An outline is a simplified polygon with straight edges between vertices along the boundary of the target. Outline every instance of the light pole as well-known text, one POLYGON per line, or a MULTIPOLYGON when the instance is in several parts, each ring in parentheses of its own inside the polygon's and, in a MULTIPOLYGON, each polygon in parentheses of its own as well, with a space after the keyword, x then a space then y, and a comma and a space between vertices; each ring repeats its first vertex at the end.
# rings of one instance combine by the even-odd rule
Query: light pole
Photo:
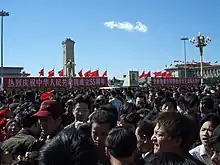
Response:
POLYGON ((207 47, 207 44, 211 42, 211 39, 208 37, 203 36, 200 32, 199 32, 198 36, 194 37, 191 39, 190 40, 190 41, 194 46, 199 48, 200 54, 200 70, 201 84, 203 84, 203 49, 206 45, 207 47))
POLYGON ((7 16, 9 16, 9 12, 7 12, 3 10, 1 12, 0 10, 1 22, 1 73, 0 71, 1 75, 0 75, 2 79, 3 75, 3 18, 7 16))
POLYGON ((186 79, 187 75, 187 70, 186 67, 187 69, 186 64, 187 59, 186 52, 186 41, 190 39, 186 37, 183 37, 179 40, 182 40, 184 44, 184 66, 185 76, 186 79))

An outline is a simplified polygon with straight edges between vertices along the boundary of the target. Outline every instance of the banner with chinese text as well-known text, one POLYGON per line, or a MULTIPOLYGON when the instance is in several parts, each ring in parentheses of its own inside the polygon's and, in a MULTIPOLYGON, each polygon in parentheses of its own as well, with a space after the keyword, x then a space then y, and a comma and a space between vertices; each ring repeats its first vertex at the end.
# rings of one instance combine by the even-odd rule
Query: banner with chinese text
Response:
POLYGON ((154 85, 175 85, 179 86, 184 85, 199 85, 200 83, 200 78, 169 78, 155 77, 157 78, 153 77, 151 79, 151 84, 154 85))
POLYGON ((104 87, 108 86, 108 81, 107 77, 87 77, 89 78, 81 77, 83 78, 78 77, 74 78, 60 77, 50 77, 52 78, 44 77, 20 77, 14 78, 4 77, 2 87, 5 88, 64 88, 83 87, 104 87))

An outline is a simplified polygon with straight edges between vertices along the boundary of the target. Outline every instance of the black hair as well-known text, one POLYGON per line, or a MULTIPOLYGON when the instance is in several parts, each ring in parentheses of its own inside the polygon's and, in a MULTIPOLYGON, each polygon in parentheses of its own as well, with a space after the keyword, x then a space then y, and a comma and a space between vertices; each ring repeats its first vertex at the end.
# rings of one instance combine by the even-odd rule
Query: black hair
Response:
POLYGON ((187 107, 191 108, 195 105, 197 105, 198 107, 199 103, 199 99, 197 95, 195 94, 190 93, 186 93, 184 98, 184 102, 187 107))
POLYGON ((89 96, 87 95, 78 94, 74 99, 73 102, 74 106, 79 103, 84 103, 88 105, 89 109, 91 108, 90 99, 89 101, 89 96))
MULTIPOLYGON (((168 96, 169 97, 165 97, 161 102, 161 105, 166 104, 164 103, 170 102, 173 106, 174 109, 177 110, 177 105, 176 101, 172 98, 168 96)), ((168 109, 168 111, 169 111, 169 110, 168 109)))
POLYGON ((25 127, 29 127, 28 128, 37 123, 38 122, 38 118, 33 116, 37 111, 33 109, 28 110, 24 109, 24 110, 20 112, 20 123, 23 128, 25 127))
POLYGON ((132 112, 134 113, 131 113, 125 116, 124 121, 128 123, 132 124, 136 127, 137 124, 141 118, 139 114, 136 112, 132 112))
POLYGON ((111 94, 113 97, 116 97, 117 93, 114 89, 113 91, 112 89, 111 94))
POLYGON ((210 121, 212 124, 213 129, 215 129, 219 124, 220 126, 220 117, 213 113, 209 113, 211 114, 207 114, 204 118, 201 119, 200 123, 201 127, 205 122, 210 121))
POLYGON ((39 161, 39 165, 86 165, 88 164, 92 165, 96 165, 98 161, 94 146, 89 138, 81 132, 75 129, 75 127, 71 127, 67 129, 66 129, 44 146, 40 153, 39 161))
POLYGON ((203 97, 202 97, 200 102, 205 102, 205 106, 209 109, 212 109, 213 111, 214 107, 214 100, 209 96, 205 96, 203 97))
POLYGON ((125 95, 131 98, 133 97, 133 93, 129 90, 130 91, 127 91, 125 95))
POLYGON ((83 132, 83 133, 89 137, 91 137, 91 123, 84 123, 77 128, 78 130, 83 132))
POLYGON ((110 131, 106 139, 105 143, 108 151, 113 157, 118 158, 122 158, 131 157, 136 149, 137 141, 136 137, 134 133, 131 129, 123 127, 116 127, 110 131))
POLYGON ((141 136, 145 136, 144 135, 148 138, 151 138, 153 136, 154 130, 154 126, 153 122, 152 122, 148 120, 143 120, 139 121, 139 122, 137 126, 139 129, 138 128, 138 132, 141 136))
POLYGON ((133 103, 129 103, 127 102, 123 105, 122 109, 123 108, 121 111, 121 114, 128 114, 132 112, 135 112, 136 111, 136 107, 133 103))
POLYGON ((194 134, 193 134, 195 131, 195 123, 188 117, 182 114, 175 112, 165 112, 158 115, 155 121, 155 124, 158 124, 159 127, 163 127, 169 138, 181 138, 182 140, 181 142, 180 147, 184 152, 188 151, 190 147, 193 143, 194 134))
POLYGON ((116 126, 117 124, 117 120, 114 115, 110 112, 105 111, 101 110, 97 110, 99 111, 96 111, 93 115, 91 119, 91 123, 95 123, 93 122, 100 124, 109 124, 110 128, 110 129, 116 126))
POLYGON ((139 91, 138 90, 135 94, 135 98, 139 98, 137 97, 142 98, 144 98, 146 102, 146 97, 144 93, 139 91))
POLYGON ((110 104, 107 104, 102 106, 97 110, 101 110, 106 111, 113 114, 115 117, 117 121, 118 117, 118 111, 116 107, 110 104))

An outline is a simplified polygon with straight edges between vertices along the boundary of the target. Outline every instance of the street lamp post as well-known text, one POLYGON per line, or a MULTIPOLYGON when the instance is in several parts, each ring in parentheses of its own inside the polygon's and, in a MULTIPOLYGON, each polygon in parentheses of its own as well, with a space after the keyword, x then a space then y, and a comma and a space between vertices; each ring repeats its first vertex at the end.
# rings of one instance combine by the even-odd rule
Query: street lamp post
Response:
POLYGON ((9 16, 9 12, 7 12, 3 10, 1 12, 0 10, 1 22, 1 73, 0 71, 1 75, 0 75, 2 79, 3 75, 3 61, 4 60, 3 56, 4 58, 3 53, 3 18, 7 16, 9 16))
POLYGON ((207 44, 211 42, 211 39, 208 37, 203 36, 200 32, 199 32, 198 36, 194 37, 191 39, 190 40, 190 41, 194 46, 199 48, 200 54, 200 70, 201 84, 203 84, 203 49, 206 45, 207 47, 207 44))
POLYGON ((180 40, 182 40, 184 44, 184 66, 185 76, 186 79, 187 75, 187 70, 186 67, 187 69, 186 63, 187 59, 186 50, 186 41, 190 39, 186 37, 182 37, 180 40))

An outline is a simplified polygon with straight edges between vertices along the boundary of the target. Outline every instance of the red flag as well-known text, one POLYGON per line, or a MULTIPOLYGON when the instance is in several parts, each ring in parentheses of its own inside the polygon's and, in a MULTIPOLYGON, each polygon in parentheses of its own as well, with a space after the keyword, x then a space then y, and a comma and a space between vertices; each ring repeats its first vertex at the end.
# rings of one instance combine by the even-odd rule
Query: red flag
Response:
POLYGON ((53 77, 54 75, 54 68, 52 71, 51 69, 48 73, 48 77, 53 77))
POLYGON ((139 79, 141 79, 145 77, 145 72, 144 70, 141 74, 140 76, 139 74, 139 79))
POLYGON ((102 75, 102 77, 107 77, 107 69, 102 75))
POLYGON ((84 73, 84 77, 90 77, 91 75, 91 70, 88 71, 84 73))
POLYGON ((38 72, 39 74, 39 76, 44 76, 44 68, 43 68, 38 72))
POLYGON ((154 72, 153 75, 154 73, 155 77, 161 77, 162 76, 162 72, 154 72))
POLYGON ((99 70, 94 70, 96 71, 91 72, 91 77, 99 77, 99 70))
POLYGON ((171 78, 169 77, 173 77, 172 74, 172 72, 168 72, 166 75, 166 77, 171 78))
POLYGON ((65 76, 64 75, 63 69, 59 71, 58 70, 58 75, 61 77, 65 76))
POLYGON ((167 72, 162 72, 161 75, 162 77, 166 77, 167 76, 167 72))
POLYGON ((78 73, 79 77, 83 77, 83 74, 81 69, 78 73))
POLYGON ((146 78, 151 77, 151 72, 150 71, 148 72, 143 76, 146 78))

